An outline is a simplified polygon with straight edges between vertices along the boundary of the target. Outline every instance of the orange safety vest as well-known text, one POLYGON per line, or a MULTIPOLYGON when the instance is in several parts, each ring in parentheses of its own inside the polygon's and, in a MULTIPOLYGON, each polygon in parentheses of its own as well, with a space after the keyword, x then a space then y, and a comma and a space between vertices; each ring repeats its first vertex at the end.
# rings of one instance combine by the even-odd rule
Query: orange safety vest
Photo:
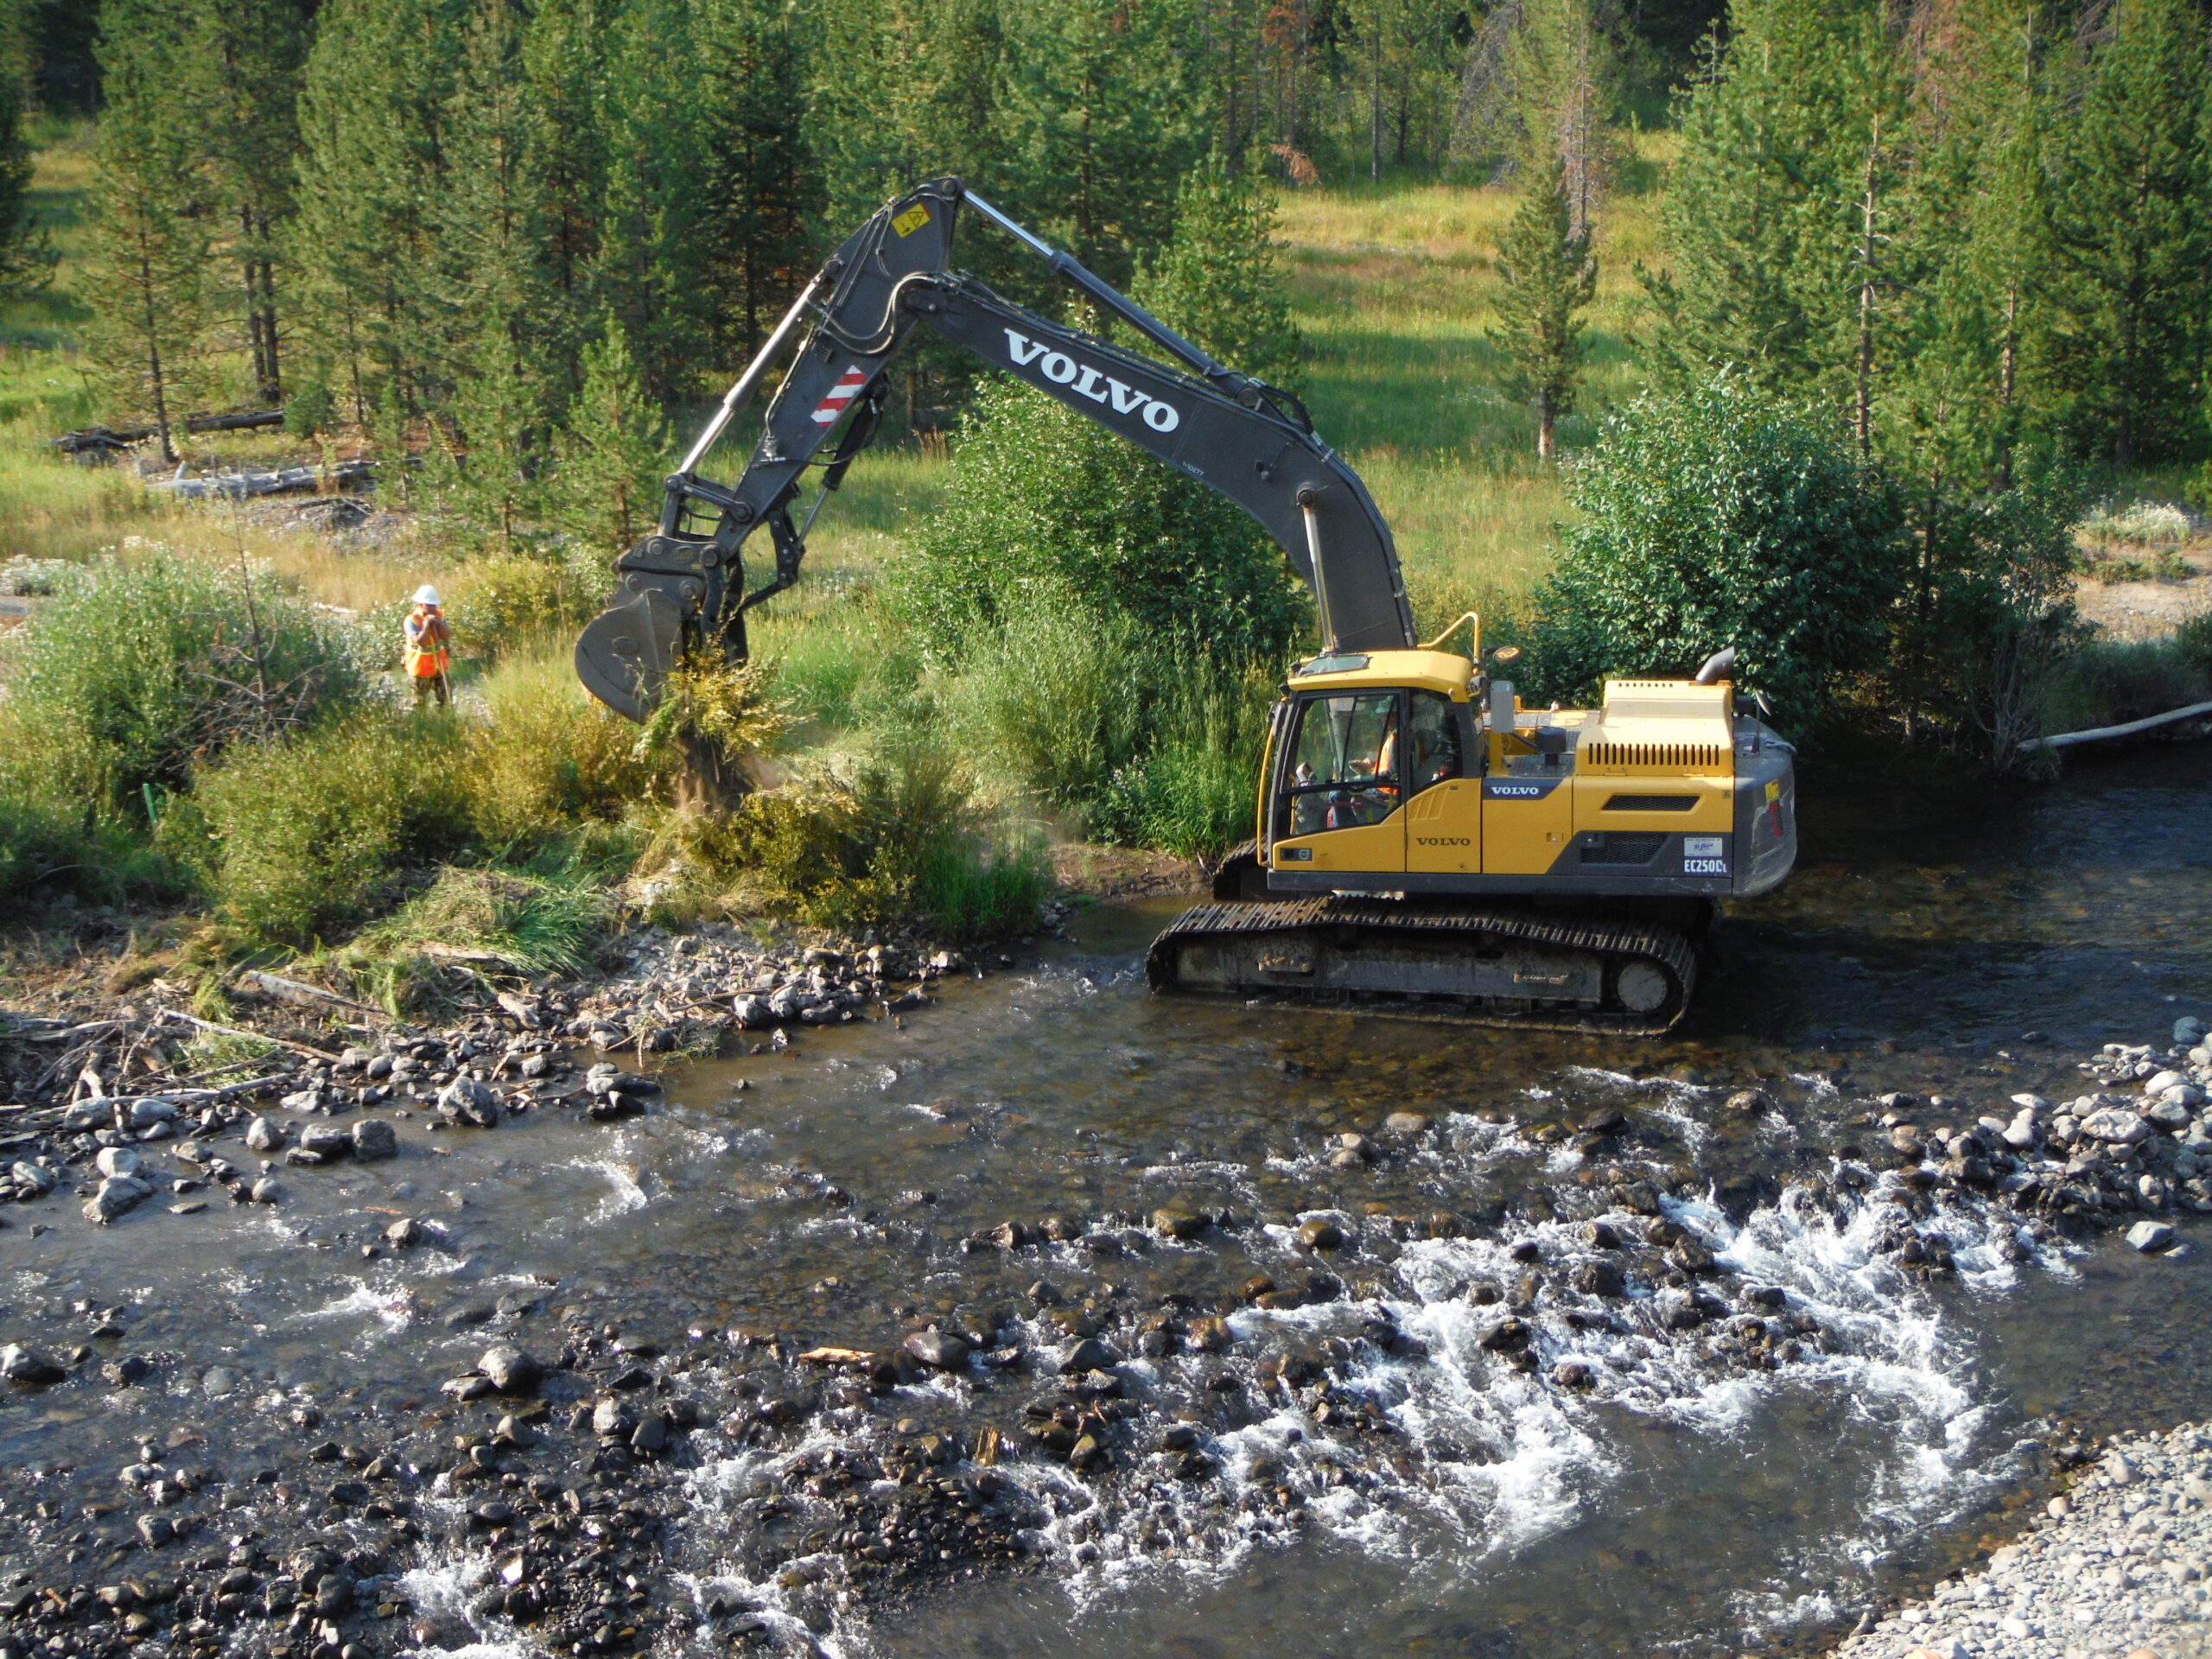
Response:
POLYGON ((449 654, 446 647, 450 632, 443 617, 418 607, 407 617, 406 669, 410 677, 427 680, 449 670, 449 654))

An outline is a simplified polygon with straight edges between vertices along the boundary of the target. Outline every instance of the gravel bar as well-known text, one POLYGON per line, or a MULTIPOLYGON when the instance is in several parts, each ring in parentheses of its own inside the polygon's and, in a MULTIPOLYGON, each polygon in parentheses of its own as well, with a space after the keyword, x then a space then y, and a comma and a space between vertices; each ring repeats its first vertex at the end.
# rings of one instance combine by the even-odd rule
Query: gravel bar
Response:
POLYGON ((2202 1659, 2212 1649, 2212 1422, 2114 1442, 2018 1541, 1996 1550, 1983 1566, 1939 1586, 1931 1597, 1893 1612, 1836 1649, 1840 1659, 2202 1659))

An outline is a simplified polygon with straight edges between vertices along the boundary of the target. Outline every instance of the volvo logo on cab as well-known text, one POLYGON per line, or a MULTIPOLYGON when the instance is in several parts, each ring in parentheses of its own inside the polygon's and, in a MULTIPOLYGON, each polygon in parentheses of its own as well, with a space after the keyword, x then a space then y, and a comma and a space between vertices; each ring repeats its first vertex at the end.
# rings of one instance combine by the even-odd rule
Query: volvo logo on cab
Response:
POLYGON ((1471 844, 1471 837, 1446 837, 1416 836, 1414 840, 1418 845, 1435 847, 1440 846, 1465 847, 1471 844))
POLYGON ((1046 379, 1057 385, 1066 386, 1090 401, 1110 405, 1116 413, 1126 415, 1141 410, 1143 423, 1158 433, 1173 432, 1179 424, 1179 410, 1101 372, 1010 327, 1005 329, 1012 362, 1019 368, 1034 365, 1046 379))

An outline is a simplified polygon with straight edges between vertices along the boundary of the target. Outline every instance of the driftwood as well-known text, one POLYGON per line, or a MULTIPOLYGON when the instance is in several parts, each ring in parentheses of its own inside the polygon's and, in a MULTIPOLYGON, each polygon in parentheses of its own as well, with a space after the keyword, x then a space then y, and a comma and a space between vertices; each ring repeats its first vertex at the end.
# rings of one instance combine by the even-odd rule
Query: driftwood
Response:
POLYGON ((307 1045, 260 1033, 218 1024, 175 1009, 163 1009, 157 1012, 156 1018, 181 1021, 201 1029, 274 1045, 308 1057, 334 1063, 341 1057, 307 1045))
POLYGON ((320 987, 258 970, 246 969, 238 976, 238 986, 250 993, 255 993, 296 1006, 327 1011, 335 1008, 365 1014, 381 1020, 390 1018, 381 1010, 320 987))
POLYGON ((147 486, 184 499, 242 499, 321 489, 327 484, 341 486, 369 481, 374 476, 378 464, 372 459, 357 459, 327 468, 304 466, 261 472, 216 474, 200 478, 177 477, 147 480, 147 486))
MULTIPOLYGON (((99 426, 68 432, 51 441, 65 454, 119 450, 154 435, 158 429, 150 425, 118 429, 99 426)), ((282 425, 285 413, 280 409, 226 414, 203 414, 188 416, 181 426, 190 433, 253 429, 282 425)))

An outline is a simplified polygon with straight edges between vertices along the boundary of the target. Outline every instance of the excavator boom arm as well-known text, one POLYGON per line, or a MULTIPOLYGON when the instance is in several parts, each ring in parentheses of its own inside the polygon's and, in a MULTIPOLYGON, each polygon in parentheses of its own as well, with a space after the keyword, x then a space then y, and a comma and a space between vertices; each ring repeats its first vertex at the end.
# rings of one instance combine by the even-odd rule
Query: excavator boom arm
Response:
POLYGON ((577 641, 577 672, 594 696, 633 720, 645 718, 687 639, 710 643, 737 659, 747 655, 744 612, 798 579, 805 546, 790 513, 804 472, 843 422, 825 480, 825 496, 875 430, 890 364, 918 322, 1236 501, 1270 535, 1314 590, 1325 642, 1342 651, 1397 650, 1416 643, 1393 539, 1363 483, 1311 429, 1294 398, 1220 365, 1066 256, 1054 251, 951 179, 940 179, 887 205, 848 239, 786 313, 667 486, 660 527, 618 559, 619 594, 577 641), (1070 283, 1187 365, 1181 371, 1013 305, 950 264, 954 226, 963 203, 1008 231, 1070 283), (742 476, 727 488, 702 478, 697 467, 787 352, 791 356, 742 476), (765 520, 776 552, 775 579, 747 594, 741 549, 765 520))

